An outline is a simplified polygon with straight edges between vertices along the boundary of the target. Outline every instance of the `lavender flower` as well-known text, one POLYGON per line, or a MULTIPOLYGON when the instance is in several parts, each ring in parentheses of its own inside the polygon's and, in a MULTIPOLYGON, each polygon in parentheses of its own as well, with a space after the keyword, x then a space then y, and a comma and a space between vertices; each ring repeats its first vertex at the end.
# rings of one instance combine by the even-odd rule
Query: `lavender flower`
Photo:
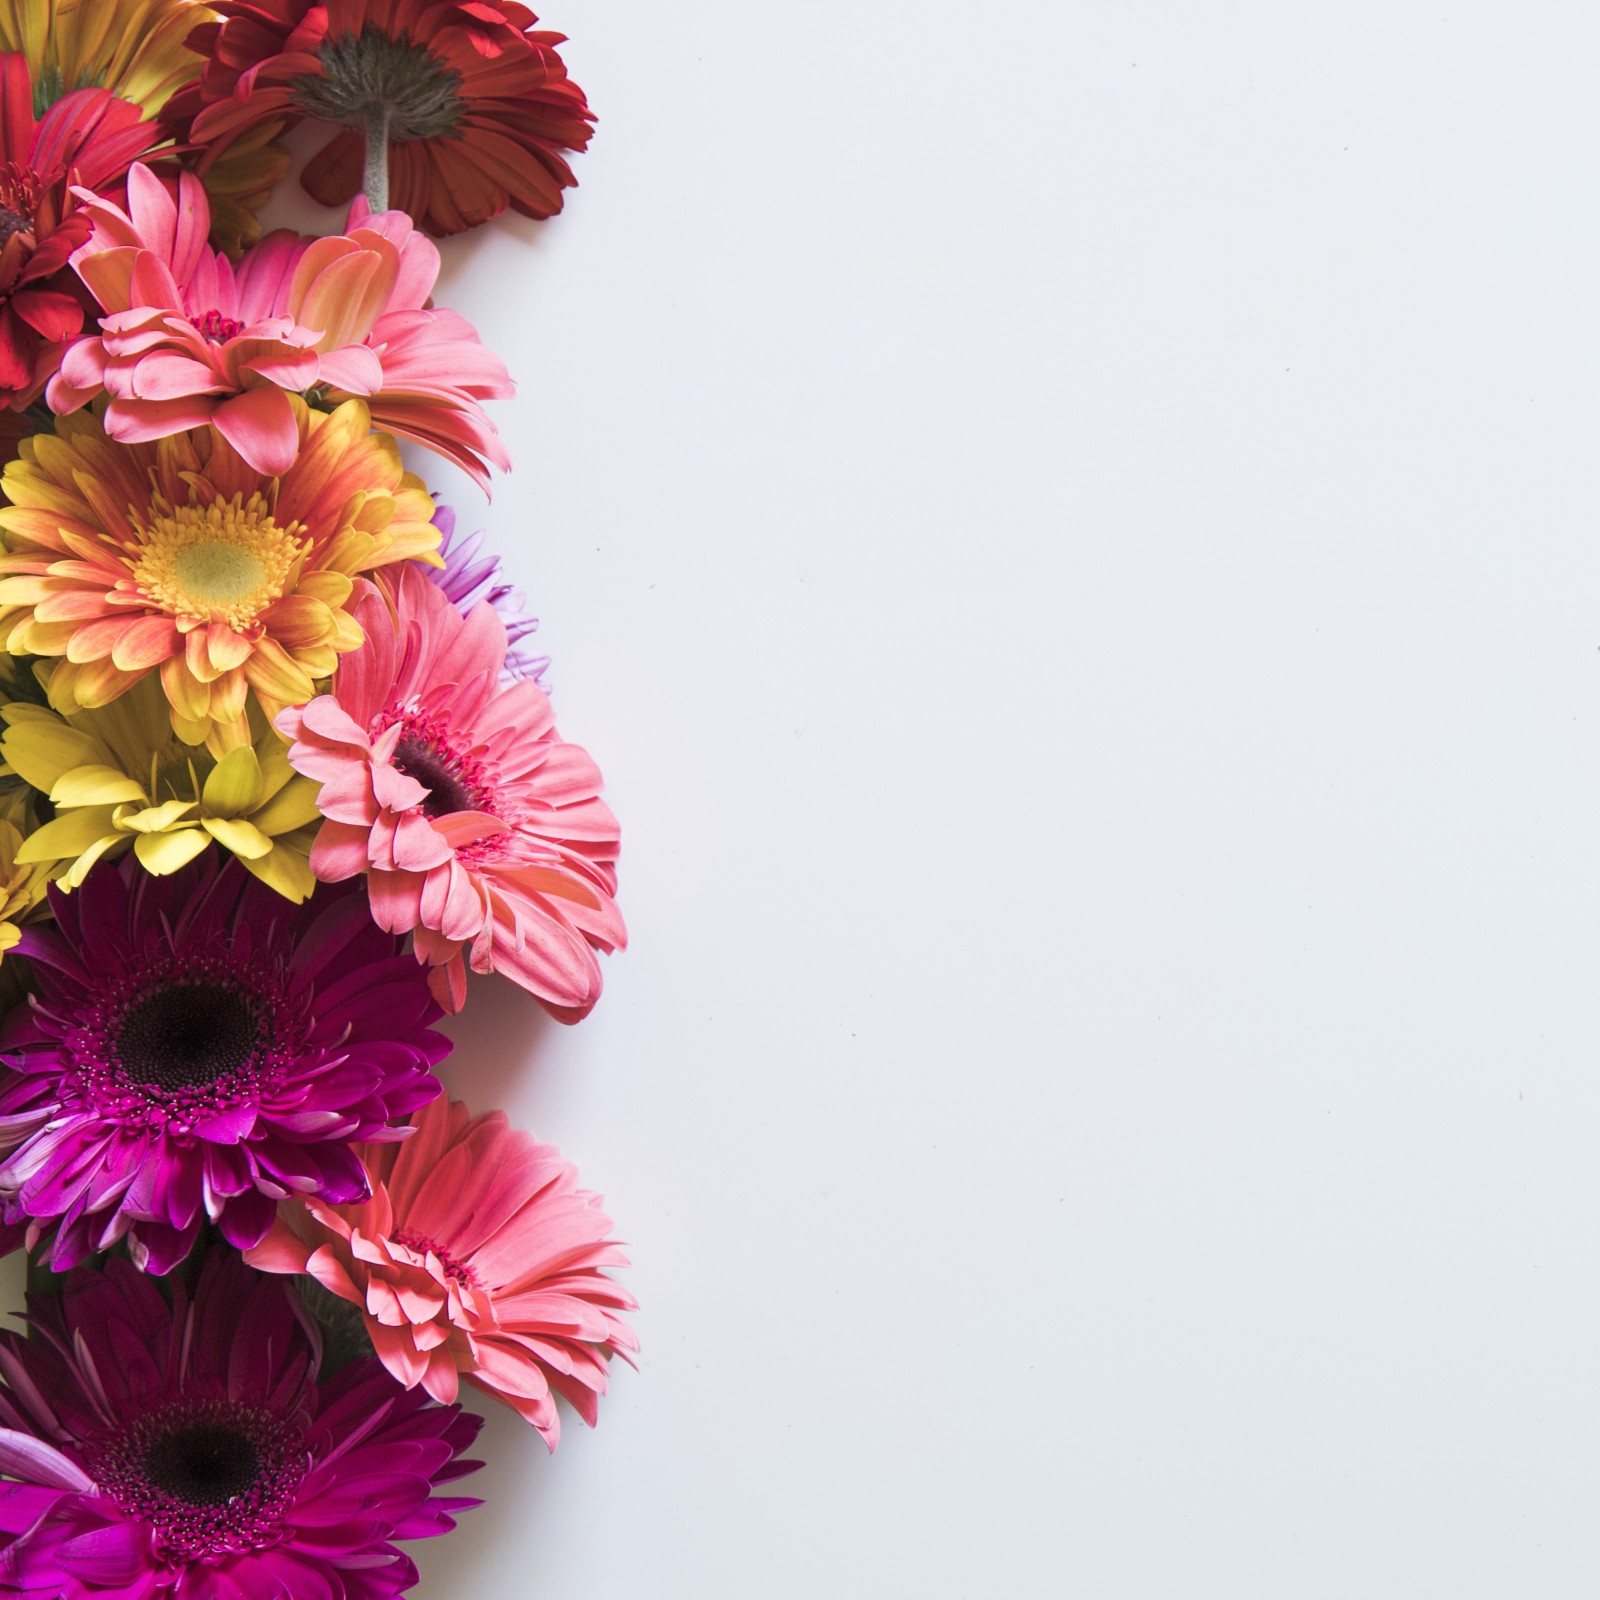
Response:
POLYGON ((481 602, 488 601, 506 626, 508 643, 503 670, 503 680, 530 679, 548 692, 544 677, 551 658, 523 647, 521 642, 538 629, 538 619, 525 613, 526 597, 502 577, 498 555, 478 556, 486 535, 481 532, 456 540, 456 514, 449 506, 439 505, 432 520, 443 534, 438 552, 446 564, 444 568, 426 567, 422 568, 464 615, 481 602))

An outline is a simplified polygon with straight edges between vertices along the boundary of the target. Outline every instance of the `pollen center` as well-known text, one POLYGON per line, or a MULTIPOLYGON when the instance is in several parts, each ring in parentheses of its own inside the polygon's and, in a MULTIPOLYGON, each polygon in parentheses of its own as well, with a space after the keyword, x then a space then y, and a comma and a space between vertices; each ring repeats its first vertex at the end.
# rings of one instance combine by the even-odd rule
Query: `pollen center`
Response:
POLYGON ((224 1506, 250 1489, 259 1477, 261 1462, 256 1444, 242 1432, 225 1426, 203 1425, 179 1428, 156 1439, 145 1454, 144 1467, 154 1488, 194 1506, 224 1506))
POLYGON ((157 988, 134 1003, 124 1015, 116 1035, 117 1060, 129 1081, 171 1091, 208 1086, 245 1065, 259 1050, 261 1027, 257 1008, 250 998, 231 986, 214 983, 186 983, 157 988))
POLYGON ((360 34, 347 34, 327 40, 318 51, 322 74, 307 73, 296 81, 292 100, 305 113, 348 127, 365 127, 374 112, 387 112, 390 139, 398 141, 439 137, 455 128, 462 116, 461 76, 430 50, 412 42, 407 33, 392 35, 370 23, 360 34))
POLYGON ((14 162, 0 163, 0 247, 18 233, 31 233, 34 227, 34 217, 44 189, 38 176, 32 169, 14 162))
POLYGON ((306 544, 300 524, 279 527, 259 492, 245 502, 241 494, 206 506, 187 505, 158 511, 144 533, 142 550, 131 577, 145 597, 173 615, 224 623, 240 633, 251 628, 262 611, 286 593, 306 544))

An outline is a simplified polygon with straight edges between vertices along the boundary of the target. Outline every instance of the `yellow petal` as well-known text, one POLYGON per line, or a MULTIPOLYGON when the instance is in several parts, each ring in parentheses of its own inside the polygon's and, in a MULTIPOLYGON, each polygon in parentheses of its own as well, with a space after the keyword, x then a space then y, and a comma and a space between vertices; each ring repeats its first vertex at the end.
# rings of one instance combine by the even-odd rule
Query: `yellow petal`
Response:
POLYGON ((148 804, 148 798, 142 786, 117 768, 99 764, 86 764, 65 772, 48 791, 51 803, 59 807, 74 807, 90 805, 112 805, 134 802, 148 804))
POLYGON ((266 856, 255 859, 244 859, 244 865, 249 871, 283 896, 297 903, 304 901, 312 893, 316 883, 305 851, 278 844, 266 856))
POLYGON ((187 828, 180 831, 157 834, 141 834, 135 841, 135 851, 141 864, 153 874, 164 875, 177 871, 205 848, 208 841, 206 833, 198 828, 187 828))
POLYGON ((75 857, 103 838, 115 839, 114 807, 106 805, 87 807, 70 812, 42 826, 25 841, 16 859, 21 863, 51 861, 75 857))
POLYGON ((249 821, 218 817, 207 817, 202 820, 202 825, 207 832, 228 850, 246 861, 266 856, 273 848, 272 842, 249 821))
POLYGON ((118 827, 143 835, 153 835, 181 825, 196 808, 196 802, 175 799, 158 806, 135 810, 124 807, 119 810, 115 818, 118 827))
POLYGON ((204 811, 214 817, 237 817, 250 814, 264 799, 265 785, 254 748, 246 745, 231 749, 206 779, 201 798, 204 811))
POLYGON ((253 812, 250 819, 264 834, 276 836, 321 820, 317 800, 320 786, 312 780, 300 776, 285 784, 264 806, 253 812))

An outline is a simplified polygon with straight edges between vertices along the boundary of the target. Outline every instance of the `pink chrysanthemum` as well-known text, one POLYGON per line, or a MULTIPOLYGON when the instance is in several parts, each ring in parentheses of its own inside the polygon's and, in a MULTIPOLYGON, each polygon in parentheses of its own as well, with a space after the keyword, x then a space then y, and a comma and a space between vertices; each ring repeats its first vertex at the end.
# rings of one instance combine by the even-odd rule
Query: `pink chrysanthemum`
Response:
POLYGON ((532 993, 561 1021, 579 1021, 597 1002, 603 982, 595 951, 622 947, 627 933, 614 900, 619 826, 600 796, 600 770, 581 748, 558 738, 549 700, 532 681, 500 686, 507 639, 505 625, 487 602, 463 617, 438 587, 409 565, 392 581, 392 606, 373 590, 354 609, 366 643, 341 659, 331 693, 280 714, 277 726, 291 739, 290 764, 322 785, 318 803, 325 819, 310 856, 313 871, 330 882, 365 874, 374 915, 380 926, 400 934, 414 930, 416 957, 433 967, 434 991, 449 1009, 458 1010, 464 997, 466 959, 477 972, 502 971, 532 993))
POLYGON ((627 1265, 597 1195, 578 1189, 576 1170, 553 1149, 508 1126, 503 1112, 472 1118, 464 1106, 436 1100, 419 1115, 413 1137, 400 1146, 365 1148, 373 1196, 365 1205, 286 1204, 272 1232, 246 1259, 270 1272, 307 1273, 340 1298, 361 1307, 377 1353, 394 1377, 447 1403, 457 1399, 458 1377, 518 1411, 554 1450, 561 1426, 552 1391, 568 1399, 591 1427, 607 1385, 607 1360, 617 1354, 631 1363, 639 1342, 616 1312, 634 1308, 635 1301, 600 1268, 627 1265))
POLYGON ((428 986, 393 937, 374 927, 360 894, 324 893, 298 907, 239 868, 208 856, 170 876, 153 876, 130 855, 121 865, 100 864, 74 894, 50 896, 56 927, 28 927, 16 949, 31 962, 39 991, 7 1016, 0 1039, 7 1068, 0 1082, 0 1186, 6 1224, 28 1223, 30 1245, 49 1234, 49 1258, 59 1271, 125 1238, 137 1263, 165 1274, 188 1254, 207 1216, 240 1248, 263 1238, 283 1197, 307 1193, 347 1203, 366 1195, 366 1171, 352 1144, 404 1136, 393 1125, 440 1094, 431 1070, 449 1051, 428 986))
POLYGON ((416 1584, 417 1567, 393 1542, 438 1536, 454 1527, 453 1514, 479 1502, 435 1493, 481 1464, 459 1459, 479 1431, 479 1419, 401 1391, 375 1361, 364 1359, 319 1382, 320 1339, 284 1284, 251 1271, 234 1255, 210 1254, 192 1295, 174 1278, 170 1298, 123 1260, 73 1276, 63 1295, 29 1296, 30 1336, 0 1333, 0 1469, 10 1481, 0 1483, 0 1594, 48 1600, 393 1600, 416 1584))
POLYGON ((488 483, 486 460, 505 470, 510 461, 481 401, 515 392, 504 366, 461 315, 427 307, 441 265, 437 248, 398 210, 372 215, 364 199, 354 203, 343 235, 314 239, 277 231, 246 252, 237 267, 206 244, 211 217, 202 182, 189 173, 180 176, 178 202, 146 167, 130 171, 128 211, 80 190, 77 197, 94 222, 94 235, 73 257, 73 265, 102 308, 101 333, 72 344, 46 394, 57 413, 73 412, 103 391, 111 396, 103 420, 109 438, 140 443, 213 423, 257 472, 285 473, 300 447, 289 392, 305 392, 328 407, 353 397, 366 399, 374 426, 416 440, 456 461, 481 484, 488 483))

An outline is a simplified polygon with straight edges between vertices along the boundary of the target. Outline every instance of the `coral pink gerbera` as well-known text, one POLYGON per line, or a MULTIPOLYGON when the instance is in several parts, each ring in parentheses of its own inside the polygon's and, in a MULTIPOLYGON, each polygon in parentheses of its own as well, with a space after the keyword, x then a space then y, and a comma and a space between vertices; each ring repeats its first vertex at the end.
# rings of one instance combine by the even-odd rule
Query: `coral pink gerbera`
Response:
POLYGON ((554 1450, 561 1426, 551 1390, 569 1400, 593 1427, 612 1354, 632 1362, 639 1341, 617 1312, 634 1309, 635 1300, 600 1269, 627 1265, 597 1195, 577 1188, 577 1171, 552 1147, 539 1144, 497 1112, 474 1119, 463 1105, 438 1098, 416 1117, 414 1135, 402 1144, 364 1146, 373 1197, 361 1205, 285 1202, 268 1236, 246 1254, 249 1263, 268 1272, 309 1274, 335 1295, 361 1308, 375 1348, 390 1373, 410 1389, 420 1385, 443 1404, 455 1402, 460 1378, 518 1411, 554 1450))
POLYGON ((510 460, 481 402, 515 392, 505 368, 460 315, 427 306, 440 268, 439 252, 400 211, 372 214, 363 199, 352 206, 345 234, 314 239, 279 230, 248 250, 237 266, 206 244, 211 221, 203 184, 190 173, 179 176, 177 201, 147 167, 135 165, 129 175, 128 210, 78 190, 95 232, 71 259, 102 311, 101 332, 72 344, 46 394, 57 413, 73 412, 104 391, 111 397, 102 421, 109 438, 140 443, 212 423, 260 473, 287 471, 299 444, 288 392, 307 392, 315 404, 366 399, 375 427, 411 438, 457 461, 481 484, 487 484, 486 460, 505 470, 510 460))
POLYGON ((83 327, 82 294, 67 268, 70 255, 90 236, 91 220, 76 204, 70 185, 79 182, 97 188, 118 182, 131 163, 163 138, 155 124, 142 122, 140 108, 101 89, 83 88, 61 97, 39 120, 34 116, 35 88, 24 53, 0 54, 0 402, 19 410, 36 398, 59 363, 68 341, 83 327))
POLYGON ((331 882, 365 873, 375 920, 392 932, 415 931, 416 957, 432 966, 435 992, 450 1010, 459 1010, 465 990, 465 957, 476 972, 502 971, 536 996, 560 1021, 579 1021, 597 1002, 603 982, 595 951, 623 946, 626 928, 614 901, 619 832, 615 816, 600 798, 601 774, 584 750, 559 738, 546 694, 529 680, 501 688, 506 626, 486 601, 464 618, 442 590, 409 565, 391 583, 392 605, 371 589, 354 610, 366 642, 341 659, 330 693, 281 713, 276 726, 291 739, 290 764, 322 785, 318 803, 325 819, 310 856, 314 873, 331 882))

